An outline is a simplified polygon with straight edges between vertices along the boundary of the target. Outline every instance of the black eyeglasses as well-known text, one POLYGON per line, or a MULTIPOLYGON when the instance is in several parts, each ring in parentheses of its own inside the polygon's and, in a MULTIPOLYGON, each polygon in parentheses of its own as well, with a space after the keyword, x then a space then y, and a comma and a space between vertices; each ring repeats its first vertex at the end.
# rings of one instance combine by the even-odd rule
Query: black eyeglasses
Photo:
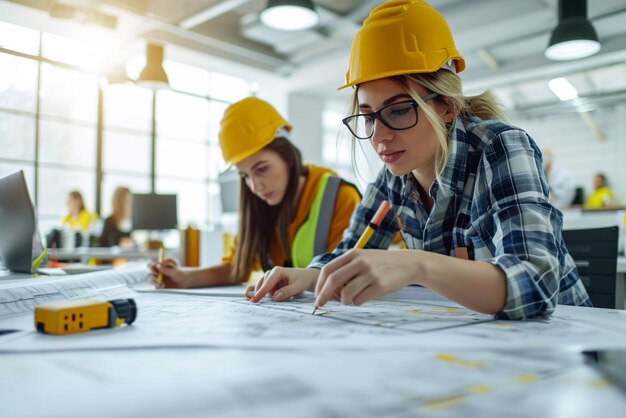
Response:
MULTIPOLYGON (((414 127, 418 121, 417 102, 414 100, 406 100, 408 101, 397 102, 384 107, 376 112, 348 116, 342 120, 343 124, 347 127, 354 136, 359 139, 368 139, 372 137, 374 133, 374 127, 376 119, 380 120, 384 125, 391 129, 398 130, 404 130, 414 127)), ((425 102, 438 96, 440 94, 432 93, 420 98, 425 102)))

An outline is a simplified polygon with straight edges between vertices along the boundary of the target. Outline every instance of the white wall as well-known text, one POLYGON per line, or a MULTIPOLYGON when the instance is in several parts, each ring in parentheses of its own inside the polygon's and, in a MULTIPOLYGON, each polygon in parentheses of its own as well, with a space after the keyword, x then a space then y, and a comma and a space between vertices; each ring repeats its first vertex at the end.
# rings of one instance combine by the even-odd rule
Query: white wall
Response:
POLYGON ((592 178, 598 172, 602 172, 607 176, 610 186, 621 204, 626 204, 626 104, 614 108, 597 110, 590 113, 600 128, 605 137, 604 141, 598 140, 584 120, 579 114, 571 114, 528 119, 513 118, 512 122, 529 133, 541 148, 548 147, 552 148, 555 160, 561 167, 570 171, 575 179, 577 184, 585 189, 585 197, 589 196, 592 191, 592 178))
POLYGON ((295 145, 300 149, 305 163, 312 163, 318 165, 323 165, 322 158, 322 142, 323 132, 322 115, 325 108, 325 101, 318 97, 309 94, 296 92, 291 92, 288 96, 288 110, 287 120, 293 125, 292 138, 295 145))

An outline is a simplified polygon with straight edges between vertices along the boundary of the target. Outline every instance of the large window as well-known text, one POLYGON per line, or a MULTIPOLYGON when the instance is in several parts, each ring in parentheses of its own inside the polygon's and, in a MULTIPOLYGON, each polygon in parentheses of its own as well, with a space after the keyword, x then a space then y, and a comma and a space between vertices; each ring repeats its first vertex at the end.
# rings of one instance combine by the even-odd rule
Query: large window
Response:
MULTIPOLYGON (((35 30, 4 22, 0 22, 0 39, 2 39, 2 47, 10 50, 32 55, 37 55, 39 51, 39 45, 40 33, 35 30)), ((2 66, 0 66, 0 71, 2 70, 2 66)))
POLYGON ((179 217, 187 223, 197 225, 214 225, 220 223, 221 209, 219 195, 218 174, 227 168, 222 158, 218 143, 219 122, 228 104, 241 99, 249 95, 249 83, 241 79, 168 61, 165 65, 172 90, 159 91, 156 95, 156 168, 156 188, 158 193, 178 193, 179 209, 179 217))
POLYGON ((155 92, 133 84, 102 85, 96 70, 101 49, 86 42, 0 22, 0 106, 0 176, 24 169, 32 198, 37 207, 40 230, 43 234, 59 224, 66 211, 66 196, 70 190, 79 190, 83 195, 88 209, 107 217, 111 210, 111 198, 116 187, 125 186, 136 192, 176 193, 179 197, 179 222, 182 227, 192 224, 200 227, 220 223, 221 210, 219 195, 218 175, 227 168, 222 158, 218 143, 219 122, 227 105, 250 94, 251 83, 242 79, 171 61, 164 62, 170 81, 170 89, 155 92))
POLYGON ((0 161, 9 162, 34 162, 35 156, 35 119, 32 115, 3 111, 0 110, 0 148, 2 151, 0 155, 0 161))
POLYGON ((36 101, 37 69, 37 62, 24 58, 7 54, 0 54, 0 147, 2 151, 0 159, 3 163, 16 162, 33 162, 35 157, 35 123, 36 101))
POLYGON ((103 174, 101 211, 104 218, 110 214, 114 190, 118 187, 128 187, 133 193, 147 193, 151 191, 151 137, 153 93, 149 90, 127 83, 108 86, 104 91, 103 105, 104 123, 102 158, 103 174))
POLYGON ((179 217, 200 226, 206 222, 206 192, 207 168, 205 156, 208 150, 207 145, 209 133, 209 102, 202 98, 164 90, 157 93, 156 112, 157 134, 156 164, 158 173, 156 188, 158 193, 178 193, 179 217))
MULTIPOLYGON (((35 188, 36 128, 37 94, 38 62, 32 59, 8 53, 0 53, 0 176, 4 176, 19 170, 24 171, 31 198, 34 198, 35 188)), ((0 22, 0 39, 2 39, 2 47, 17 53, 32 54, 37 54, 39 49, 39 32, 18 26, 0 22)))
POLYGON ((0 108, 28 112, 32 114, 36 111, 37 62, 26 58, 7 54, 0 54, 0 108))
POLYGON ((98 78, 94 75, 84 73, 78 70, 42 63, 41 68, 39 135, 39 160, 37 198, 37 205, 40 227, 44 233, 59 223, 66 211, 66 196, 72 190, 79 190, 83 195, 87 208, 92 211, 95 209, 97 140, 98 96, 98 78))

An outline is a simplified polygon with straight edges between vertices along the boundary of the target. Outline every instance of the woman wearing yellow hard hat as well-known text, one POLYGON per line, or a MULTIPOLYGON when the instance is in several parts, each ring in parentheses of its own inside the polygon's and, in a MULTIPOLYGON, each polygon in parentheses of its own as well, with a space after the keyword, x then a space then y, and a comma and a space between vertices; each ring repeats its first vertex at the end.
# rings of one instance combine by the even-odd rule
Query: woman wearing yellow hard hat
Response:
POLYGON ((463 95, 459 73, 466 67, 446 22, 436 10, 422 0, 395 0, 383 3, 372 11, 353 41, 349 66, 344 87, 354 86, 353 115, 344 119, 344 123, 357 140, 369 141, 385 165, 375 182, 370 185, 342 241, 333 252, 316 258, 307 269, 276 269, 257 287, 253 302, 259 301, 269 290, 281 286, 283 300, 306 289, 316 290, 316 308, 333 299, 339 299, 341 303, 358 305, 411 284, 422 285, 470 309, 504 318, 519 319, 551 314, 557 304, 590 305, 590 301, 561 235, 563 215, 549 203, 549 192, 538 147, 527 133, 504 122, 501 111, 490 93, 469 97, 463 95), (391 209, 401 220, 397 223, 393 213, 388 213, 363 250, 351 250, 384 200, 391 202, 391 209), (409 249, 402 251, 384 251, 399 228, 409 249))
POLYGON ((226 162, 235 166, 241 176, 239 229, 236 243, 218 266, 184 271, 177 268, 174 260, 169 259, 151 266, 150 282, 159 287, 200 287, 245 282, 253 271, 260 267, 266 271, 275 266, 306 267, 315 255, 333 250, 340 240, 349 223, 350 217, 360 198, 358 190, 328 169, 309 164, 303 164, 300 152, 290 141, 291 125, 267 102, 254 97, 249 97, 231 105, 225 112, 221 122, 219 137, 221 149, 226 162))

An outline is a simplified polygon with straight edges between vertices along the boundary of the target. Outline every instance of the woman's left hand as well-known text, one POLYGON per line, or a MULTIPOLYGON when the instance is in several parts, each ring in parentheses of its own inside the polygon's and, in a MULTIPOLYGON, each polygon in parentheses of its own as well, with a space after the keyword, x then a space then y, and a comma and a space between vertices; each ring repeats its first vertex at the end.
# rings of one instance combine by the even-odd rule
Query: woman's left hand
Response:
POLYGON ((419 272, 419 257, 416 251, 400 250, 365 250, 360 249, 349 251, 326 265, 322 269, 316 285, 316 307, 321 307, 330 300, 334 299, 337 293, 340 297, 340 303, 348 305, 353 304, 358 306, 368 301, 396 291, 415 282, 419 272))

